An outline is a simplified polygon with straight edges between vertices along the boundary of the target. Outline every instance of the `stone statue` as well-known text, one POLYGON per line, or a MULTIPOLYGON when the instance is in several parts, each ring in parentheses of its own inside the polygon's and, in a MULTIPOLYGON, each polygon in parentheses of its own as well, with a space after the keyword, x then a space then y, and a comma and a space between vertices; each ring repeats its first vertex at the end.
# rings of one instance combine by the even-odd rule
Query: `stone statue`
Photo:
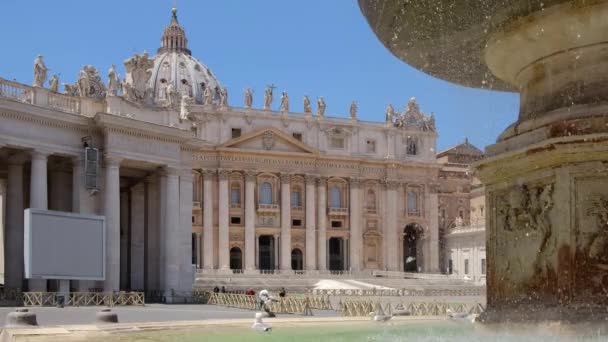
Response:
POLYGON ((165 87, 167 106, 170 107, 176 105, 176 101, 177 93, 175 89, 175 87, 172 82, 169 82, 166 88, 165 87))
POLYGON ((87 97, 96 99, 100 99, 105 97, 106 93, 106 88, 96 68, 90 65, 86 65, 79 73, 79 76, 76 85, 78 89, 78 92, 81 97, 87 97))
POLYGON ((352 101, 350 108, 350 113, 351 119, 355 120, 358 108, 356 102, 357 101, 352 101))
POLYGON ((265 91, 265 95, 264 108, 266 110, 270 110, 273 100, 273 88, 275 87, 269 86, 268 86, 265 91))
POLYGON ((191 102, 191 97, 190 97, 186 95, 182 95, 180 106, 180 119, 183 120, 187 120, 189 115, 189 106, 191 102))
POLYGON ((248 88, 245 90, 244 97, 245 108, 250 108, 252 107, 253 97, 252 92, 250 88, 248 88))
POLYGON ((310 100, 308 96, 304 96, 304 100, 303 98, 304 104, 304 113, 309 114, 312 112, 310 100))
POLYGON ((220 105, 223 107, 228 107, 228 92, 226 87, 224 87, 220 89, 220 105))
POLYGON ((51 92, 57 93, 59 84, 58 75, 56 74, 54 74, 51 78, 49 82, 49 88, 51 92))
POLYGON ((34 63, 34 79, 33 86, 36 87, 43 87, 47 79, 47 73, 48 69, 45 65, 42 58, 43 56, 39 54, 35 60, 34 63))
POLYGON ((115 96, 117 96, 120 86, 120 79, 114 64, 112 64, 108 72, 108 83, 107 87, 108 91, 108 95, 115 96))
POLYGON ((394 109, 392 105, 393 104, 389 104, 387 108, 386 109, 386 121, 387 123, 391 123, 394 115, 395 114, 394 109))
POLYGON ((286 91, 283 91, 282 94, 281 99, 280 110, 282 111, 289 112, 289 99, 288 95, 286 91))
POLYGON ((317 112, 318 116, 323 117, 325 112, 326 106, 325 102, 322 96, 320 98, 319 96, 317 103, 318 107, 318 111, 317 112))
POLYGON ((203 94, 204 99, 203 104, 206 105, 211 105, 213 101, 213 93, 211 87, 207 86, 208 87, 205 87, 203 94))
POLYGON ((85 97, 89 94, 90 84, 89 79, 86 72, 86 66, 84 66, 82 70, 79 73, 78 79, 76 84, 77 86, 79 95, 85 97))
POLYGON ((123 94, 128 100, 138 102, 143 102, 150 98, 150 89, 147 85, 152 73, 151 69, 154 67, 154 61, 148 57, 148 53, 144 52, 143 54, 134 56, 126 60, 124 63, 126 71, 126 75, 123 84, 123 94))

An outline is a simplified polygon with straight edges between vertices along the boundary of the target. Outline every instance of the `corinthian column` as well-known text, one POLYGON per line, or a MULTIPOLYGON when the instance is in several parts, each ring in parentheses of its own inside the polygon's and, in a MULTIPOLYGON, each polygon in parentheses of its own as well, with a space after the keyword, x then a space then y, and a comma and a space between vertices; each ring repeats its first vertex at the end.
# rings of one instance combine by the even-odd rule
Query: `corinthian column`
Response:
POLYGON ((399 271, 399 242, 397 230, 397 191, 398 183, 394 181, 386 181, 386 192, 387 196, 386 203, 387 210, 386 211, 386 216, 384 220, 386 228, 386 232, 384 237, 386 242, 385 245, 387 249, 387 258, 386 265, 389 271, 399 271))
POLYGON ((360 223, 361 210, 360 205, 360 180, 353 177, 350 181, 350 247, 349 245, 350 253, 350 269, 353 271, 359 271, 361 268, 362 246, 362 235, 360 223))
POLYGON ((246 172, 245 175, 245 245, 245 271, 251 271, 255 270, 255 196, 255 192, 256 172, 246 172))
POLYGON ((119 172, 121 159, 107 155, 104 156, 105 166, 105 182, 104 205, 104 213, 106 217, 106 272, 104 286, 104 291, 111 292, 119 290, 120 266, 120 174, 119 172))
POLYGON ((288 174, 281 174, 281 233, 280 270, 291 270, 291 212, 290 195, 291 197, 290 184, 291 176, 288 174))
POLYGON ((203 238, 203 245, 204 255, 203 262, 204 264, 203 269, 214 269, 214 237, 213 214, 213 203, 212 190, 213 178, 216 173, 215 170, 203 170, 203 188, 204 193, 203 198, 203 227, 204 231, 203 238))
POLYGON ((326 193, 327 177, 319 177, 317 180, 317 193, 318 197, 317 204, 317 221, 318 233, 317 237, 318 241, 317 243, 318 251, 317 265, 319 270, 327 270, 327 256, 326 233, 327 217, 326 213, 327 209, 326 200, 326 193))
POLYGON ((316 261, 316 246, 315 201, 315 185, 316 177, 311 175, 306 175, 306 191, 305 195, 306 199, 306 212, 305 216, 306 222, 306 270, 315 270, 317 266, 316 261))
POLYGON ((226 271, 229 270, 229 200, 228 202, 229 193, 228 180, 229 174, 229 170, 220 170, 218 174, 219 176, 219 216, 218 220, 219 226, 219 242, 218 246, 219 256, 219 268, 226 271))

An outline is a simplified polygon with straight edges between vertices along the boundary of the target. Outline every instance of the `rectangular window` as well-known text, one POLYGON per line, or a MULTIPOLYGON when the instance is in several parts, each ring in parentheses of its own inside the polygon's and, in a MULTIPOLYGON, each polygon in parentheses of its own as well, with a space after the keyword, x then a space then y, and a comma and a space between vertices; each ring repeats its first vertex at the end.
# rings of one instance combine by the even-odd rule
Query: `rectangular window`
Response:
POLYGON ((240 205, 240 188, 236 187, 238 188, 232 188, 231 191, 231 204, 232 206, 236 206, 240 205))
POLYGON ((234 138, 232 139, 237 138, 241 136, 241 129, 239 128, 232 128, 231 131, 231 137, 234 138))
POLYGON ((296 219, 292 220, 292 226, 294 226, 298 227, 302 226, 302 220, 300 219, 296 219))
POLYGON ((367 139, 366 142, 366 152, 369 153, 375 153, 376 151, 376 141, 371 139, 367 139))
POLYGON ((408 214, 413 215, 418 215, 419 211, 418 208, 418 195, 416 192, 412 191, 408 191, 407 194, 407 200, 408 214))
POLYGON ((234 225, 240 225, 241 223, 241 218, 237 216, 235 217, 231 217, 231 224, 234 225))
POLYGON ((334 228, 341 228, 342 226, 342 221, 331 221, 331 227, 334 228))
POLYGON ((330 140, 330 147, 335 148, 343 149, 345 144, 344 143, 344 138, 338 137, 332 137, 330 140))
POLYGON ((464 262, 464 274, 467 275, 469 274, 469 259, 465 259, 464 262))
POLYGON ((448 263, 448 274, 452 274, 453 272, 453 261, 451 258, 448 263))
POLYGON ((486 274, 486 260, 487 259, 483 258, 481 260, 481 274, 484 275, 486 274))
POLYGON ((293 138, 295 138, 297 140, 302 141, 303 139, 302 133, 294 133, 296 132, 292 133, 293 138))
POLYGON ((300 191, 295 191, 293 192, 292 193, 291 204, 293 208, 301 207, 302 206, 301 201, 300 191))

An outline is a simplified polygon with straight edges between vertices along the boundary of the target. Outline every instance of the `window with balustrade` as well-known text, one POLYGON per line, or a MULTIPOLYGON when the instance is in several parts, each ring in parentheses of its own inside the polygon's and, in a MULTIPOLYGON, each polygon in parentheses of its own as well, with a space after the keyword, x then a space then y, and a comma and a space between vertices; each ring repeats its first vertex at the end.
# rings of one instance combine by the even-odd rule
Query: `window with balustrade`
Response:
POLYGON ((291 204, 292 208, 301 208, 302 206, 302 191, 300 186, 294 186, 291 195, 291 204))
POLYGON ((231 207, 240 207, 241 203, 241 189, 240 184, 236 182, 232 182, 231 185, 231 194, 230 199, 231 207))
POLYGON ((262 204, 273 204, 273 199, 272 192, 273 194, 272 188, 272 184, 269 182, 263 182, 260 188, 260 196, 259 203, 262 204))
POLYGON ((368 212, 375 212, 376 210, 376 194, 374 190, 372 189, 368 189, 366 196, 366 208, 368 212))
POLYGON ((407 190, 407 209, 408 215, 419 215, 420 211, 419 212, 418 194, 417 192, 413 190, 409 190, 408 192, 407 190))
POLYGON ((336 185, 333 185, 330 189, 330 207, 335 208, 342 208, 341 188, 336 185))

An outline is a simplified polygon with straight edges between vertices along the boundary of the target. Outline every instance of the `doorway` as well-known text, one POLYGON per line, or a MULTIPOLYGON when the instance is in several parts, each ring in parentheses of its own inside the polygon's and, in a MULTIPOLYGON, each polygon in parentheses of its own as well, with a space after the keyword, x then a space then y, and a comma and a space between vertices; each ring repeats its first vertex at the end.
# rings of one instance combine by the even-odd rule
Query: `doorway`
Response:
POLYGON ((259 262, 259 270, 275 270, 275 244, 274 237, 269 235, 263 235, 259 237, 259 248, 258 252, 259 262))
POLYGON ((329 267, 330 271, 343 271, 345 266, 344 258, 345 252, 344 239, 342 238, 334 237, 329 239, 329 267))

